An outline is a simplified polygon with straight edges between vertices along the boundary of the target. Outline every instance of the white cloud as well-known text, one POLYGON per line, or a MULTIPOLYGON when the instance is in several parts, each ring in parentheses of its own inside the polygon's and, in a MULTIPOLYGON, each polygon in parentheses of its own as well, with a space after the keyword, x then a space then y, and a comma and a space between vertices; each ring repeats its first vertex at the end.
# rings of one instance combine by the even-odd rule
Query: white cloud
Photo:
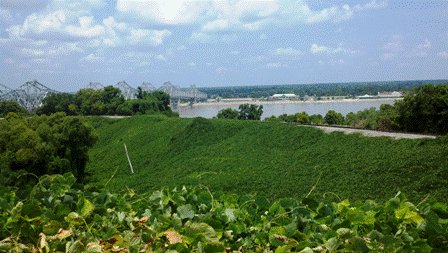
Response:
POLYGON ((364 4, 351 5, 332 5, 326 8, 316 9, 312 9, 305 0, 290 1, 270 0, 257 1, 237 0, 219 0, 209 1, 187 0, 118 0, 116 4, 116 9, 127 16, 136 16, 151 23, 173 25, 198 24, 201 28, 201 32, 214 32, 234 30, 243 30, 256 31, 270 25, 302 23, 338 22, 350 19, 357 13, 370 10, 384 8, 388 5, 386 1, 381 2, 374 0, 364 4))
POLYGON ((219 19, 209 22, 202 27, 202 30, 207 32, 208 31, 214 31, 225 30, 229 29, 230 25, 230 23, 228 20, 222 19, 219 19))
POLYGON ((285 2, 288 3, 284 5, 284 12, 286 17, 293 21, 303 23, 318 23, 330 21, 333 22, 340 22, 352 18, 356 13, 375 9, 379 9, 387 7, 387 1, 379 2, 375 0, 365 4, 358 4, 354 6, 351 6, 347 4, 341 5, 336 5, 318 10, 312 10, 305 0, 299 0, 292 2, 285 2))
POLYGON ((155 46, 161 45, 166 37, 170 36, 173 33, 168 30, 160 30, 138 29, 131 29, 130 32, 129 40, 131 44, 143 43, 144 44, 148 43, 149 44, 155 46))
POLYGON ((5 9, 1 9, 0 7, 0 22, 4 24, 9 24, 13 22, 13 18, 10 10, 5 9))
POLYGON ((121 12, 129 14, 136 14, 144 18, 157 23, 174 25, 179 24, 186 24, 195 22, 206 10, 209 5, 208 1, 180 0, 118 0, 116 7, 121 12))
POLYGON ((403 51, 404 49, 402 42, 402 37, 399 35, 395 35, 391 37, 388 42, 387 42, 383 45, 383 49, 388 51, 397 52, 403 51))
POLYGON ((249 30, 251 31, 258 30, 273 22, 272 17, 277 14, 280 5, 278 0, 253 1, 239 0, 234 1, 226 0, 222 0, 220 1, 214 1, 208 12, 210 16, 215 17, 215 19, 205 24, 202 28, 203 31, 241 30, 249 30))
POLYGON ((278 48, 275 50, 275 54, 281 56, 298 56, 302 54, 302 52, 300 50, 289 47, 287 48, 278 48))
POLYGON ((328 47, 323 45, 313 44, 312 44, 310 48, 310 52, 313 54, 336 54, 340 53, 353 54, 357 53, 359 51, 342 47, 341 45, 335 48, 328 47))
POLYGON ((90 54, 80 59, 80 62, 90 62, 90 63, 103 61, 105 59, 102 57, 100 57, 92 53, 93 54, 90 54))
POLYGON ((94 18, 91 16, 84 16, 79 18, 79 26, 70 25, 65 28, 65 31, 70 35, 74 37, 78 37, 89 38, 98 37, 105 34, 105 30, 104 26, 96 24, 95 26, 94 22, 94 18))
POLYGON ((203 32, 193 32, 189 38, 191 42, 208 43, 230 43, 234 42, 238 40, 238 35, 234 33, 219 34, 203 32))
POLYGON ((428 39, 425 39, 425 41, 417 47, 421 48, 431 48, 431 44, 429 40, 428 39))
POLYGON ((383 53, 382 55, 382 59, 388 61, 386 60, 391 60, 395 58, 397 56, 393 53, 383 53))
POLYGON ((79 47, 76 43, 66 43, 55 47, 53 46, 37 48, 28 48, 26 47, 22 48, 20 52, 22 56, 33 58, 44 58, 53 57, 64 56, 69 55, 73 53, 78 53, 83 52, 83 49, 79 47))
POLYGON ((160 54, 159 54, 155 56, 155 60, 156 59, 160 61, 167 61, 167 59, 164 55, 160 54))
POLYGON ((363 5, 359 4, 354 6, 353 10, 354 9, 357 11, 362 11, 376 9, 382 9, 387 7, 388 5, 387 1, 380 1, 372 0, 372 1, 363 5))
POLYGON ((267 63, 266 66, 267 68, 274 69, 283 68, 288 66, 289 65, 279 62, 270 62, 272 63, 267 63))
POLYGON ((45 15, 32 14, 26 18, 22 25, 16 25, 11 27, 7 29, 9 36, 14 38, 18 38, 32 34, 38 34, 59 32, 62 28, 66 20, 66 16, 64 11, 54 11, 56 12, 51 12, 45 15))
POLYGON ((427 57, 428 55, 428 51, 431 47, 432 46, 430 41, 427 39, 425 39, 422 43, 416 46, 416 47, 412 49, 411 56, 420 57, 427 57))
POLYGON ((221 66, 221 67, 216 68, 215 71, 216 73, 221 75, 225 74, 228 70, 227 68, 221 66))
POLYGON ((439 57, 443 59, 447 59, 448 61, 448 51, 441 51, 443 52, 439 52, 438 55, 439 57))
POLYGON ((20 10, 27 9, 33 9, 44 8, 51 1, 47 0, 3 0, 1 1, 0 2, 0 7, 2 7, 6 9, 20 10))

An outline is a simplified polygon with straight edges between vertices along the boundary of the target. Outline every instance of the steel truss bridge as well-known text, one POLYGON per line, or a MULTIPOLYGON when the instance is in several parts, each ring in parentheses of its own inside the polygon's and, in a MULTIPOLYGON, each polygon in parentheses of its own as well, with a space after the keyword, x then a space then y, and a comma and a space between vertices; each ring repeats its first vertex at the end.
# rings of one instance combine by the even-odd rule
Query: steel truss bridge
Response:
MULTIPOLYGON (((24 83, 16 89, 12 89, 4 85, 0 84, 0 101, 4 101, 11 100, 16 102, 26 108, 27 110, 31 111, 41 106, 43 101, 48 94, 55 93, 61 93, 61 92, 51 89, 35 80, 24 83)), ((142 91, 149 92, 160 90, 170 95, 171 102, 173 106, 177 106, 178 103, 183 102, 189 102, 190 104, 206 100, 208 95, 202 92, 201 92, 193 85, 189 88, 181 88, 172 84, 169 82, 165 82, 162 86, 157 89, 150 82, 143 82, 141 86, 142 91)), ((121 81, 114 85, 114 87, 118 88, 126 99, 136 99, 137 90, 124 81, 121 81)), ((100 83, 90 82, 85 89, 91 89, 96 90, 103 89, 105 86, 100 83)))

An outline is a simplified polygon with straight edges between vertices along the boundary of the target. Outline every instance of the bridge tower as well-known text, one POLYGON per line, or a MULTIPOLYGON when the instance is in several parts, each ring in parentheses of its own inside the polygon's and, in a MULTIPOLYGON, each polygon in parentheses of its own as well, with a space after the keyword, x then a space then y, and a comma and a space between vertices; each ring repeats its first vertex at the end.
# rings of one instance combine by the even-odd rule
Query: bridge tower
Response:
POLYGON ((51 89, 40 83, 36 80, 32 80, 34 81, 29 81, 23 84, 16 89, 12 90, 9 92, 1 96, 1 100, 11 100, 16 102, 24 107, 30 111, 35 109, 41 106, 42 102, 48 94, 53 93, 60 93, 51 89))
POLYGON ((8 87, 0 83, 0 99, 1 101, 1 97, 6 94, 12 91, 13 90, 8 87))
POLYGON ((99 90, 105 89, 104 88, 105 86, 98 82, 90 82, 86 87, 86 89, 99 90))
POLYGON ((126 99, 135 99, 136 97, 137 90, 129 85, 129 84, 124 81, 120 81, 114 86, 119 89, 120 89, 122 94, 125 98, 126 99))
POLYGON ((143 92, 151 92, 157 89, 149 82, 143 82, 141 86, 139 87, 141 87, 143 92))

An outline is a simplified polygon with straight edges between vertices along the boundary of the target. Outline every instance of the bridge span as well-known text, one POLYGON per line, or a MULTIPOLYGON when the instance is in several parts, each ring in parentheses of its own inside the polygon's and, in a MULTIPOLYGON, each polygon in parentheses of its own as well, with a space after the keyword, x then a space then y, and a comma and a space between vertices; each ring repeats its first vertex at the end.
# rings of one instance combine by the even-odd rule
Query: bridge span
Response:
MULTIPOLYGON (((28 110, 31 111, 39 107, 48 94, 55 93, 62 93, 58 91, 51 89, 35 80, 24 83, 16 89, 12 89, 0 83, 0 101, 12 100, 23 106, 28 110)), ((195 103, 201 101, 207 100, 207 94, 201 92, 193 85, 189 88, 181 88, 172 84, 168 81, 158 88, 154 87, 150 82, 143 82, 141 86, 138 86, 145 92, 150 92, 160 90, 170 95, 171 103, 173 107, 176 107, 178 103, 183 102, 195 103)), ((137 89, 133 87, 124 81, 121 81, 113 86, 120 90, 125 99, 136 99, 137 89)), ((87 89, 100 90, 107 86, 97 82, 91 82, 84 88, 87 89)))

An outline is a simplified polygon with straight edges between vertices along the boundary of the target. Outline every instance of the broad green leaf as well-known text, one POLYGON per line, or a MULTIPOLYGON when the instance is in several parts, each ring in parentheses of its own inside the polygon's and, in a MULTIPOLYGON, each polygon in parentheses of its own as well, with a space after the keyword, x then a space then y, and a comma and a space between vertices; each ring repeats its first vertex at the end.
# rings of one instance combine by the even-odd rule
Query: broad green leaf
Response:
POLYGON ((338 240, 339 239, 332 237, 334 238, 331 238, 327 241, 325 242, 325 246, 329 251, 330 253, 335 251, 341 244, 342 246, 342 242, 338 240))
POLYGON ((195 214, 195 213, 191 204, 186 204, 188 205, 183 205, 178 207, 177 209, 177 213, 181 219, 193 219, 195 214))
POLYGON ((78 211, 81 216, 85 218, 86 217, 87 217, 94 211, 95 207, 89 200, 84 197, 81 197, 78 201, 77 205, 78 207, 78 211))

